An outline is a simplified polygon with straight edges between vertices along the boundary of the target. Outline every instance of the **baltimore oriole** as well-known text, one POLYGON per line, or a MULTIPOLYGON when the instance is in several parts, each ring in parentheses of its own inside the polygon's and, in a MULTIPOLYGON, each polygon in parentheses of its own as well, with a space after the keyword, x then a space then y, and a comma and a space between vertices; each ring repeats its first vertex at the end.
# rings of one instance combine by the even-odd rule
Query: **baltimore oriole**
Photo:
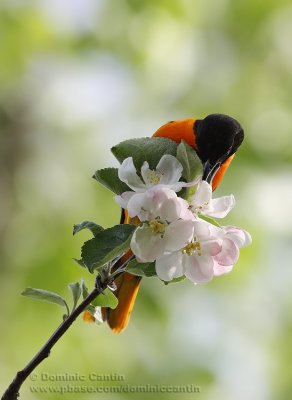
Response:
MULTIPOLYGON (((202 179, 212 184, 214 191, 222 179, 244 137, 244 133, 240 124, 234 119, 226 115, 220 114, 212 114, 203 119, 189 119, 169 122, 162 126, 154 133, 153 137, 163 137, 171 139, 179 143, 184 139, 196 151, 202 162, 203 166, 203 175, 202 179)), ((141 277, 130 274, 125 272, 116 279, 115 283, 117 288, 115 294, 118 298, 119 302, 116 309, 104 308, 102 310, 103 319, 107 321, 109 326, 114 332, 118 333, 125 329, 129 320, 141 282, 141 277)), ((127 210, 122 210, 121 224, 136 223, 128 217, 127 210)), ((123 263, 132 256, 131 250, 120 260, 123 263)))

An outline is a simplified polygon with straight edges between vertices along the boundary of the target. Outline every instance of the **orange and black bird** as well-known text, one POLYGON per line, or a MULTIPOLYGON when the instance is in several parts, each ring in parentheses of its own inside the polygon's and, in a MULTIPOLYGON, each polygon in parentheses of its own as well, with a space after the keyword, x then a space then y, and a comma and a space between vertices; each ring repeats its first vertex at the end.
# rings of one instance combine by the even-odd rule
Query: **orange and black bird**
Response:
MULTIPOLYGON (((231 117, 223 114, 212 114, 203 119, 189 119, 169 122, 162 126, 154 133, 153 137, 163 137, 171 139, 179 143, 183 140, 193 147, 202 162, 203 168, 203 174, 202 179, 211 184, 214 191, 221 181, 235 154, 244 139, 244 132, 238 121, 231 117)), ((115 294, 119 301, 117 309, 103 308, 102 311, 103 318, 114 332, 118 333, 124 330, 128 323, 141 282, 141 277, 130 274, 125 272, 116 279, 115 283, 117 288, 115 294)), ((127 210, 122 210, 121 223, 139 223, 128 216, 127 210)), ((124 255, 120 262, 123 263, 133 256, 130 250, 128 253, 124 255)))

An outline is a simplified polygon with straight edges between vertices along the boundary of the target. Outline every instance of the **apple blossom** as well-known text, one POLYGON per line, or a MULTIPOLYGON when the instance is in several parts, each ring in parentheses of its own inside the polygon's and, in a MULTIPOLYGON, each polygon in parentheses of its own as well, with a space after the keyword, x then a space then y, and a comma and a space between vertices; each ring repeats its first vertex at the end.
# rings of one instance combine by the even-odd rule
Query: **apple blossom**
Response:
POLYGON ((234 226, 227 226, 220 228, 213 226, 212 227, 213 234, 218 235, 222 240, 222 252, 215 257, 214 275, 217 276, 230 272, 233 268, 233 267, 239 256, 239 250, 240 248, 248 246, 252 241, 250 234, 246 231, 234 226))
POLYGON ((163 254, 157 258, 155 265, 157 275, 161 280, 169 281, 180 276, 184 275, 195 283, 201 283, 206 282, 212 279, 214 274, 213 268, 215 263, 214 257, 222 251, 221 240, 211 235, 210 224, 204 221, 192 221, 193 227, 193 235, 190 241, 183 247, 172 253, 168 252, 163 254))
POLYGON ((177 197, 175 192, 164 187, 157 191, 149 191, 144 196, 141 203, 137 205, 141 209, 137 213, 140 219, 145 221, 142 226, 138 227, 134 233, 131 240, 131 247, 132 251, 141 262, 146 262, 153 261, 166 251, 175 251, 187 244, 193 235, 193 221, 190 219, 180 219, 189 213, 188 207, 188 203, 177 197))
POLYGON ((176 191, 178 191, 183 187, 184 183, 178 181, 181 177, 183 169, 181 164, 174 156, 166 154, 160 160, 155 170, 151 170, 147 161, 144 162, 141 168, 141 175, 143 180, 138 176, 133 162, 133 158, 129 157, 124 160, 118 171, 119 179, 128 185, 134 192, 143 192, 152 187, 159 184, 171 188, 176 191))
POLYGON ((158 163, 156 170, 150 170, 148 162, 144 162, 141 169, 142 180, 137 174, 132 157, 125 159, 119 169, 119 178, 134 191, 123 192, 120 196, 116 196, 116 200, 121 207, 128 210, 130 217, 138 217, 142 223, 135 231, 131 239, 131 249, 138 261, 142 263, 155 261, 155 267, 158 277, 166 282, 184 275, 194 283, 201 283, 208 282, 215 276, 227 273, 231 271, 239 256, 239 249, 251 243, 251 236, 245 231, 233 226, 219 227, 201 219, 204 215, 217 218, 224 218, 235 205, 235 200, 233 195, 212 199, 212 186, 204 180, 199 182, 196 192, 189 203, 178 196, 176 192, 187 186, 192 186, 198 183, 197 179, 191 183, 180 182, 183 167, 176 158, 170 155, 164 155, 158 163))
MULTIPOLYGON (((194 283, 202 283, 210 281, 214 277, 231 271, 239 256, 239 244, 232 240, 230 232, 232 228, 232 234, 242 238, 243 236, 250 237, 248 233, 234 227, 227 227, 223 229, 215 227, 204 221, 193 221, 194 231, 194 235, 191 240, 187 245, 175 252, 166 252, 156 259, 155 267, 158 277, 163 280, 168 281, 184 275, 194 283)), ((249 244, 246 238, 245 243, 241 242, 241 246, 249 244)))
POLYGON ((178 218, 185 219, 193 219, 193 215, 189 209, 189 205, 187 201, 177 196, 177 194, 171 189, 158 186, 160 187, 154 187, 143 193, 138 193, 133 196, 131 196, 127 204, 127 209, 131 218, 137 216, 142 221, 150 220, 159 216, 160 218, 171 221, 178 218))
POLYGON ((135 168, 132 157, 129 157, 124 160, 118 171, 118 175, 120 180, 128 185, 133 191, 129 191, 125 192, 120 195, 115 197, 116 202, 123 208, 128 210, 131 217, 135 216, 132 211, 131 206, 128 204, 133 197, 137 197, 140 201, 144 201, 141 195, 151 189, 157 188, 155 189, 166 188, 171 189, 176 192, 180 191, 184 187, 189 187, 195 185, 198 181, 198 177, 193 181, 188 183, 179 181, 182 174, 183 168, 180 162, 172 155, 166 154, 160 160, 155 170, 151 170, 147 161, 144 162, 141 168, 141 172, 142 180, 138 175, 135 168))
POLYGON ((225 196, 213 199, 212 198, 212 186, 205 181, 201 181, 199 184, 195 194, 192 199, 190 205, 190 209, 195 215, 200 213, 207 216, 218 218, 224 218, 230 211, 234 207, 235 203, 235 199, 233 195, 225 196))
POLYGON ((252 239, 250 234, 246 231, 242 229, 235 226, 223 226, 222 229, 223 231, 226 235, 226 237, 230 237, 230 239, 234 241, 236 245, 240 248, 245 247, 251 244, 252 243, 252 239))

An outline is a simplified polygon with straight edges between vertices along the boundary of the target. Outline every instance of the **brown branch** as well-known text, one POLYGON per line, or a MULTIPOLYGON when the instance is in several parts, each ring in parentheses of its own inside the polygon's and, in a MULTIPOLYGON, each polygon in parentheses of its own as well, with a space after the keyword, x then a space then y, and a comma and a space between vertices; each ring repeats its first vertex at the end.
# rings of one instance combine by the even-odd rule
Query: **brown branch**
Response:
POLYGON ((110 276, 102 282, 98 280, 95 288, 83 301, 59 326, 40 350, 33 358, 23 369, 18 372, 12 382, 7 389, 0 400, 17 400, 19 396, 19 391, 21 386, 28 377, 37 366, 45 359, 50 356, 50 352, 53 347, 59 340, 69 328, 76 319, 87 307, 92 301, 104 291, 109 284, 111 284, 112 279, 110 276))

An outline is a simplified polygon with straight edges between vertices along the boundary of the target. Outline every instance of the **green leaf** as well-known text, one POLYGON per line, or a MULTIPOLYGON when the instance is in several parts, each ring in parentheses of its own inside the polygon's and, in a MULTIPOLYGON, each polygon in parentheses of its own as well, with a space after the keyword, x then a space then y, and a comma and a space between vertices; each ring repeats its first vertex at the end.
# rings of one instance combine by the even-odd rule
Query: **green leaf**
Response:
POLYGON ((73 228, 73 235, 74 235, 84 229, 89 229, 92 233, 95 237, 96 235, 96 234, 102 231, 103 231, 104 228, 97 224, 93 222, 89 221, 84 221, 79 224, 75 224, 73 228))
POLYGON ((81 279, 80 286, 83 299, 84 299, 89 295, 88 288, 86 287, 84 279, 81 279))
POLYGON ((182 176, 185 181, 190 182, 196 178, 197 176, 202 175, 202 169, 203 169, 201 161, 197 154, 195 150, 184 141, 182 141, 177 148, 177 152, 176 156, 178 160, 183 165, 183 171, 182 176))
POLYGON ((182 281, 185 280, 186 276, 185 278, 185 275, 181 276, 176 278, 174 278, 170 281, 164 281, 164 284, 167 285, 173 283, 177 283, 182 281))
POLYGON ((126 191, 131 191, 131 190, 124 182, 120 181, 119 177, 118 176, 118 169, 116 168, 107 168, 96 171, 93 177, 95 179, 100 183, 113 192, 118 195, 126 191))
POLYGON ((94 306, 91 304, 89 304, 86 309, 87 310, 91 313, 92 316, 94 316, 95 312, 95 306, 94 306))
POLYGON ((69 283, 68 286, 71 291, 73 299, 73 307, 72 311, 75 310, 76 307, 79 299, 81 295, 81 287, 78 281, 74 283, 69 283))
POLYGON ((118 303, 118 299, 117 298, 110 289, 107 288, 91 303, 95 306, 105 307, 109 307, 113 309, 117 307, 118 303))
POLYGON ((80 266, 84 268, 88 268, 86 266, 81 259, 79 259, 73 258, 73 262, 74 261, 80 266))
POLYGON ((105 321, 103 321, 102 316, 101 314, 100 318, 101 317, 100 321, 99 319, 96 319, 96 307, 91 304, 86 308, 95 319, 95 323, 98 325, 102 325, 105 321))
MULTIPOLYGON (((197 177, 202 174, 202 164, 194 149, 190 146, 183 140, 178 146, 177 151, 177 158, 182 165, 183 169, 182 177, 185 181, 190 182, 194 180, 197 177)), ((188 188, 189 187, 184 188, 179 192, 179 196, 187 200, 189 200, 194 194, 197 186, 193 186, 188 188)))
POLYGON ((216 226, 220 228, 222 228, 220 224, 214 219, 208 216, 202 215, 204 214, 199 213, 198 216, 205 221, 216 226))
POLYGON ((148 162, 151 169, 155 169, 158 163, 162 156, 166 154, 170 154, 176 156, 177 143, 172 140, 165 138, 161 138, 156 137, 152 138, 148 138, 132 139, 124 141, 117 145, 112 148, 111 150, 113 154, 121 164, 126 157, 133 157, 134 164, 139 171, 145 160, 148 162))
POLYGON ((137 227, 133 225, 123 224, 125 225, 117 225, 111 228, 105 230, 97 234, 96 237, 84 243, 81 250, 82 260, 87 267, 90 272, 101 267, 123 253, 123 252, 129 248, 130 244, 131 237, 134 231, 137 227))
POLYGON ((60 305, 61 306, 66 308, 69 316, 69 308, 64 298, 57 294, 56 293, 41 289, 32 288, 28 287, 21 294, 21 295, 32 298, 49 302, 60 305))
POLYGON ((155 263, 156 262, 140 263, 135 258, 129 262, 126 268, 127 272, 128 272, 134 275, 142 276, 143 277, 147 277, 156 276, 155 263))
MULTIPOLYGON (((99 306, 102 307, 109 307, 115 309, 118 304, 118 300, 115 295, 114 295, 110 289, 106 288, 102 294, 101 294, 94 300, 92 302, 87 308, 88 312, 89 311, 93 316, 95 312, 95 307, 99 306)), ((80 286, 82 294, 83 300, 87 297, 89 293, 84 281, 84 279, 81 279, 80 286)))

